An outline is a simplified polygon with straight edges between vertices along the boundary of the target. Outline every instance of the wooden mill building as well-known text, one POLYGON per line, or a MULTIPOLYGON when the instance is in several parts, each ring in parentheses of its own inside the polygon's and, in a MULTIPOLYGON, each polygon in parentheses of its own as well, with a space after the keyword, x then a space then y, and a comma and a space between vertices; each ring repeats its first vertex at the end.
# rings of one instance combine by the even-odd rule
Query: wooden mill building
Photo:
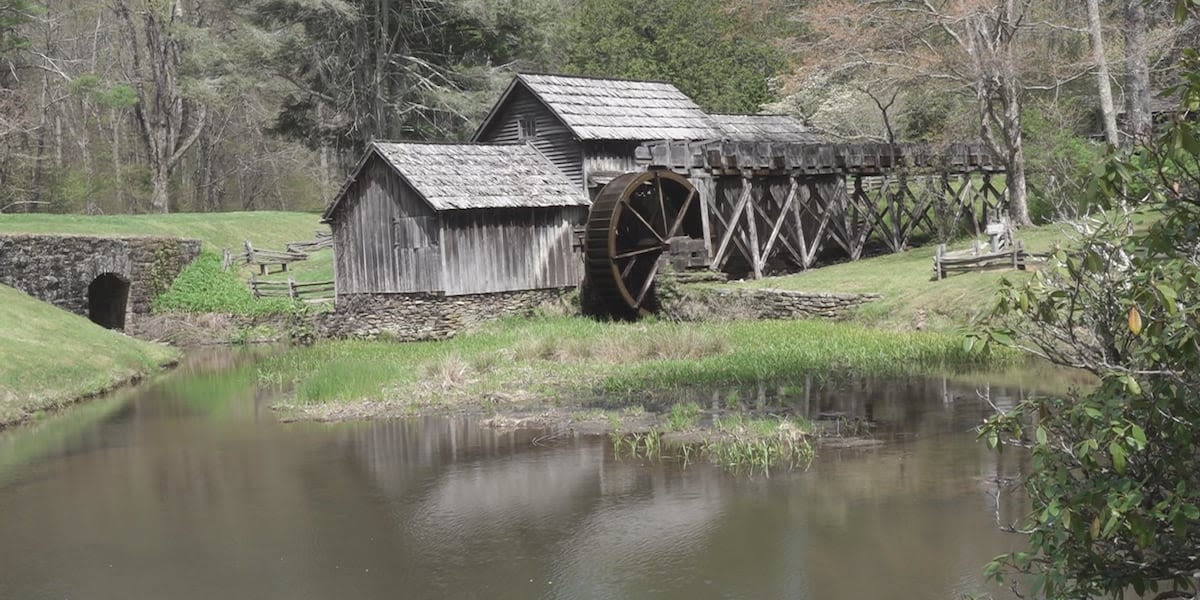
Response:
POLYGON ((353 174, 324 213, 323 221, 332 226, 335 250, 335 288, 338 295, 428 293, 446 296, 571 287, 582 279, 582 265, 573 250, 573 228, 586 219, 589 202, 584 192, 530 145, 395 143, 372 143, 353 174))
POLYGON ((551 160, 571 182, 593 194, 618 174, 644 170, 636 158, 637 147, 647 141, 736 141, 815 142, 815 138, 798 122, 786 116, 764 115, 710 115, 701 110, 692 100, 673 85, 665 82, 619 80, 557 75, 519 74, 514 79, 472 137, 475 142, 529 143, 551 160))

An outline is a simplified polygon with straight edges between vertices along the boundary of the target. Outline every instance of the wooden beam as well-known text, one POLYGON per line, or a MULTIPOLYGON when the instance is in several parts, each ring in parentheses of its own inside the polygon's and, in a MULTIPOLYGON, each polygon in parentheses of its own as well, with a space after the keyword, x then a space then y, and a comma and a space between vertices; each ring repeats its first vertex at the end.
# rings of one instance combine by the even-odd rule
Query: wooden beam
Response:
POLYGON ((769 258, 773 244, 777 241, 790 254, 797 265, 804 269, 804 260, 803 255, 791 241, 784 227, 786 223, 802 187, 795 178, 788 177, 782 184, 776 179, 776 183, 772 184, 772 194, 777 200, 779 195, 783 195, 786 199, 779 207, 777 219, 772 235, 767 244, 767 249, 763 252, 769 258), (783 194, 779 194, 785 187, 787 191, 783 194), (778 234, 778 240, 772 239, 778 234))
MULTIPOLYGON (((742 212, 745 208, 750 199, 750 187, 743 182, 743 186, 741 195, 734 209, 729 222, 725 222, 726 229, 714 255, 714 260, 713 264, 719 269, 723 265, 726 251, 736 231, 736 224, 742 212)), ((718 218, 723 219, 718 211, 718 218)))
POLYGON ((812 201, 810 189, 807 184, 800 184, 800 177, 792 177, 793 184, 799 188, 800 202, 794 202, 792 206, 792 217, 799 246, 801 268, 806 269, 811 265, 808 258, 808 243, 804 229, 804 225, 801 213, 802 206, 806 206, 812 201))
MULTIPOLYGON (((763 248, 762 255, 764 263, 770 256, 784 224, 789 210, 795 199, 798 185, 793 178, 789 190, 776 218, 774 220, 773 227, 763 248)), ((772 221, 769 215, 763 214, 768 223, 772 221)), ((784 244, 788 245, 785 239, 784 244)))
POLYGON ((705 252, 710 261, 710 269, 715 263, 713 254, 712 231, 709 211, 712 200, 714 181, 712 177, 702 170, 693 169, 691 179, 700 196, 702 230, 705 252))
MULTIPOLYGON (((761 279, 762 275, 763 258, 760 252, 757 231, 757 218, 755 210, 745 211, 749 236, 749 240, 751 253, 751 262, 753 271, 754 279, 761 279)), ((757 205, 761 200, 761 193, 758 198, 753 197, 753 179, 748 175, 743 175, 742 181, 748 192, 749 192, 750 202, 757 205)))

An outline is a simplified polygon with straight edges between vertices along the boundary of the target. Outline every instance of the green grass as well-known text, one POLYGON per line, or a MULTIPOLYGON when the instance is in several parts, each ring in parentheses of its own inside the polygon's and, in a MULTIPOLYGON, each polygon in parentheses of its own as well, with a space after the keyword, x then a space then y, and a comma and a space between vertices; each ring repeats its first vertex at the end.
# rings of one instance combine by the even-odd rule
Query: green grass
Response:
POLYGON ((233 271, 222 271, 222 258, 206 250, 176 278, 168 290, 154 300, 153 307, 155 311, 174 310, 189 312, 217 312, 244 315, 280 314, 288 312, 294 304, 287 298, 254 298, 245 282, 233 271))
POLYGON ((0 425, 11 424, 32 418, 40 411, 57 407, 85 396, 103 391, 137 376, 143 375, 178 357, 177 351, 164 346, 140 341, 100 327, 86 319, 37 300, 12 288, 0 285, 0 353, 0 425))
MULTIPOLYGON (((872 330, 854 325, 812 321, 741 322, 684 325, 664 322, 608 323, 566 317, 495 323, 474 333, 439 342, 393 343, 378 341, 332 341, 305 348, 293 348, 265 360, 257 366, 260 381, 293 389, 296 406, 364 403, 377 406, 410 407, 416 412, 433 406, 448 408, 476 408, 489 401, 577 405, 592 398, 627 399, 634 405, 651 395, 706 386, 780 380, 804 372, 864 371, 883 374, 973 368, 1016 360, 1015 355, 967 355, 958 336, 932 333, 903 333, 872 330)), ((680 423, 687 419, 681 407, 680 423)))
POLYGON ((694 401, 679 403, 672 405, 666 416, 667 421, 665 426, 668 431, 684 431, 695 427, 699 421, 701 410, 700 406, 694 401))
POLYGON ((326 228, 319 221, 319 215, 310 213, 262 211, 258 212, 182 213, 155 215, 126 215, 96 216, 60 214, 0 214, 0 233, 68 234, 114 236, 131 235, 149 235, 194 238, 202 241, 206 249, 219 253, 225 246, 236 252, 242 249, 244 241, 248 239, 257 247, 282 250, 287 242, 312 240, 316 230, 326 228))
MULTIPOLYGON (((797 274, 743 282, 735 285, 818 292, 879 293, 884 297, 860 308, 852 317, 854 322, 873 327, 910 331, 919 324, 924 329, 949 331, 966 324, 981 311, 990 307, 1000 279, 1023 280, 1029 273, 1013 270, 955 274, 940 281, 932 281, 935 246, 931 245, 899 253, 823 267, 797 274)), ((1016 235, 1030 252, 1044 252, 1054 244, 1067 241, 1066 233, 1060 224, 1020 229, 1016 235)), ((951 250, 971 247, 968 241, 950 245, 951 250)))

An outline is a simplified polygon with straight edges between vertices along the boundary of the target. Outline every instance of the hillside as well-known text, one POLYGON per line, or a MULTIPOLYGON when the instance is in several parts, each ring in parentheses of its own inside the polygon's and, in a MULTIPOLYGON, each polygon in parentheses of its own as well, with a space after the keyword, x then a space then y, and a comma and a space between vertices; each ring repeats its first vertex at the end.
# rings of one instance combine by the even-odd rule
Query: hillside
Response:
MULTIPOLYGON (((920 329, 947 330, 962 326, 991 303, 1000 280, 1004 278, 1015 280, 1027 277, 1026 273, 1009 270, 955 274, 940 281, 932 280, 933 257, 936 247, 931 244, 898 254, 887 254, 868 259, 822 267, 801 273, 737 283, 742 286, 819 292, 880 293, 884 297, 861 308, 853 317, 856 322, 872 327, 901 330, 920 329)), ((1022 228, 1016 235, 1030 252, 1044 252, 1068 238, 1062 224, 1022 228)), ((951 250, 971 247, 971 241, 961 241, 950 245, 951 250)))
POLYGON ((37 300, 10 287, 0 285, 0 330, 5 332, 0 338, 0 427, 29 419, 39 411, 64 405, 84 396, 100 392, 149 373, 179 357, 177 351, 161 345, 144 342, 98 326, 86 319, 37 300))
POLYGON ((204 242, 204 249, 217 252, 226 247, 237 251, 248 238, 256 246, 281 250, 286 243, 313 239, 315 230, 327 228, 319 223, 320 217, 315 213, 263 211, 259 212, 192 213, 179 213, 156 215, 110 215, 92 216, 61 214, 0 214, 0 233, 39 233, 95 235, 153 235, 196 238, 204 242))

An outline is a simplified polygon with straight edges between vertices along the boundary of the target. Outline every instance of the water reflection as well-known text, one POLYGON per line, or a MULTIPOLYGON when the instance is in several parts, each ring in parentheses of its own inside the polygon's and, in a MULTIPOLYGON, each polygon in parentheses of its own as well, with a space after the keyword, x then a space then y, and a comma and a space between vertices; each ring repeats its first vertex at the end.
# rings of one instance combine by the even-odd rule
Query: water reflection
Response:
MULTIPOLYGON (((0 598, 384 598, 951 598, 988 591, 979 579, 982 564, 1019 541, 997 531, 994 519, 1021 514, 1020 500, 1007 494, 997 506, 991 480, 1016 477, 1024 466, 1018 453, 994 454, 975 442, 971 429, 987 410, 972 388, 926 379, 794 385, 761 394, 807 414, 838 412, 873 418, 892 443, 879 450, 825 450, 808 471, 775 474, 770 478, 735 476, 708 466, 615 459, 606 439, 566 436, 535 444, 544 431, 502 432, 481 428, 473 420, 439 418, 337 425, 279 425, 269 411, 270 397, 232 362, 219 368, 193 366, 77 423, 53 445, 54 422, 0 439, 0 456, 27 456, 0 474, 0 598)), ((1016 396, 1019 390, 993 389, 993 394, 1016 396)))

